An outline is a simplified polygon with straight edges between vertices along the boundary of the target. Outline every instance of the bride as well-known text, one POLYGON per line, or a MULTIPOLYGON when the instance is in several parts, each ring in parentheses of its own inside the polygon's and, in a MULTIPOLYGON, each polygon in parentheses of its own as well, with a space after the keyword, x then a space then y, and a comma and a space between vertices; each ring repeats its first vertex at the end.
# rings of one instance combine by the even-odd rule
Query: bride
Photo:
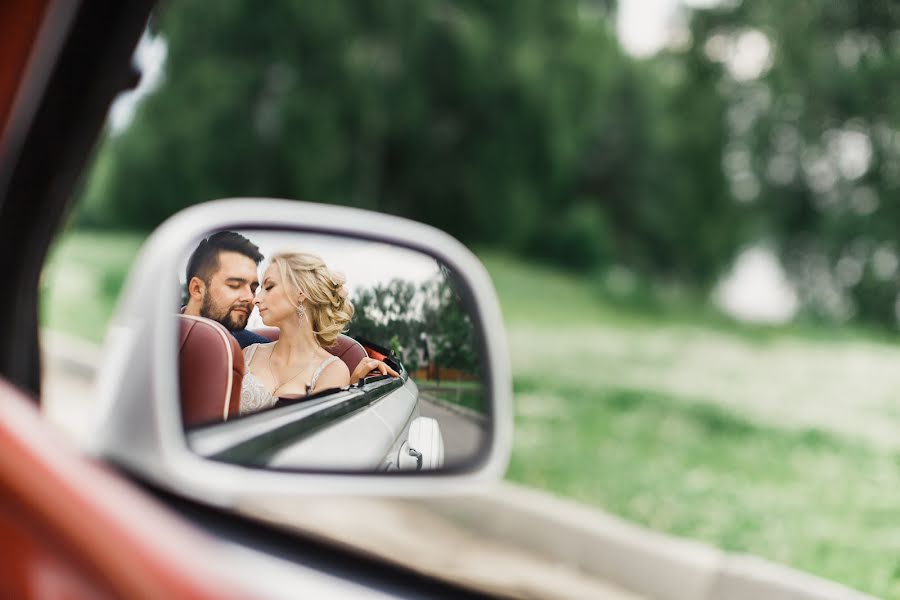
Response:
MULTIPOLYGON (((346 363, 324 350, 334 343, 354 315, 354 307, 348 299, 343 275, 331 271, 317 255, 303 252, 284 252, 274 255, 263 276, 263 280, 254 302, 265 325, 280 329, 279 341, 263 344, 252 344, 244 349, 246 368, 240 399, 240 414, 247 414, 272 407, 281 396, 306 395, 326 389, 346 387, 352 380, 346 363)), ((379 367, 373 359, 367 359, 357 371, 379 367)))

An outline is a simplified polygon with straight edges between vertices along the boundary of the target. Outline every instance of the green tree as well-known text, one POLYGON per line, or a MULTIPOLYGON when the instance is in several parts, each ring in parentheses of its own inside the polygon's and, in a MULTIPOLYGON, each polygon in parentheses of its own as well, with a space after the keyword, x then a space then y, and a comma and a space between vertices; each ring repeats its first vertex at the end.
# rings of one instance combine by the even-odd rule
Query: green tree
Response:
POLYGON ((479 374, 481 358, 476 329, 462 299, 456 290, 451 273, 445 268, 437 276, 418 284, 400 279, 356 290, 352 299, 356 312, 349 328, 350 335, 391 348, 410 371, 418 368, 427 348, 429 353, 428 360, 443 367, 457 368, 472 374, 479 374))
POLYGON ((395 279, 388 282, 357 290, 351 299, 355 309, 355 313, 348 332, 351 336, 367 340, 394 351, 409 370, 418 368, 418 351, 421 345, 421 335, 424 325, 420 315, 416 314, 418 286, 412 282, 399 279, 395 279))
POLYGON ((774 0, 760 0, 698 13, 691 23, 694 46, 704 51, 708 62, 727 66, 717 82, 728 105, 727 145, 722 160, 732 186, 754 212, 756 237, 776 247, 800 291, 808 313, 827 319, 856 317, 872 323, 895 325, 900 278, 898 274, 897 233, 900 222, 900 206, 895 202, 900 175, 900 88, 894 83, 900 79, 900 5, 891 0, 836 2, 813 0, 792 3, 789 8, 774 0), (762 49, 769 49, 768 59, 760 73, 741 73, 740 60, 762 49))
POLYGON ((622 56, 606 20, 584 17, 585 5, 602 15, 608 3, 524 0, 507 6, 476 1, 410 0, 312 3, 295 0, 267 1, 264 10, 249 0, 210 4, 190 0, 167 5, 159 20, 159 31, 169 45, 163 84, 143 102, 127 132, 109 138, 99 162, 105 166, 88 184, 82 223, 150 229, 181 207, 220 196, 266 195, 352 205, 405 215, 437 226, 464 240, 525 246, 538 233, 543 222, 567 204, 592 118, 604 110, 604 99, 622 56))
POLYGON ((441 366, 459 369, 470 374, 481 374, 481 356, 477 331, 463 300, 457 290, 458 286, 454 281, 452 273, 443 267, 439 275, 422 284, 420 288, 424 298, 422 309, 423 334, 429 339, 433 352, 432 361, 441 366))

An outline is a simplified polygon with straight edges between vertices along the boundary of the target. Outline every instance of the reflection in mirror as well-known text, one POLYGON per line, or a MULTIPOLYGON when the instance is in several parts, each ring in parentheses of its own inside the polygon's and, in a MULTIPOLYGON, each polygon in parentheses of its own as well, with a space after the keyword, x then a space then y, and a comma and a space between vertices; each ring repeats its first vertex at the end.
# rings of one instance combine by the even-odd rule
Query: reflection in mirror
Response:
POLYGON ((190 449, 206 458, 260 468, 341 471, 410 472, 472 466, 488 443, 490 409, 484 392, 480 334, 453 270, 422 252, 374 241, 293 231, 243 230, 215 233, 200 241, 184 259, 182 310, 177 316, 181 415, 190 449))

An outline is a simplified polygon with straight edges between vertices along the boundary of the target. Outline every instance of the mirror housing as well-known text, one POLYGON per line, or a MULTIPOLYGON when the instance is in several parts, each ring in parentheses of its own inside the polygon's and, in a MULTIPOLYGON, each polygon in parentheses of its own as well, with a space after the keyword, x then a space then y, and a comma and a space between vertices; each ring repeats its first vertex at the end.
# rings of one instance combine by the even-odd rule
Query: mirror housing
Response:
MULTIPOLYGON (((466 492, 476 485, 503 477, 510 456, 512 427, 511 379, 506 338, 496 293, 484 267, 466 247, 442 231, 409 220, 353 208, 285 200, 261 199, 230 199, 206 203, 186 209, 167 220, 145 242, 126 281, 104 345, 104 359, 98 379, 99 406, 89 450, 144 481, 177 494, 219 506, 231 506, 252 498, 316 494, 423 495, 466 492), (172 314, 180 295, 177 273, 184 258, 203 236, 220 229, 283 229, 287 227, 306 233, 338 235, 396 245, 427 254, 453 269, 464 290, 473 320, 481 332, 485 395, 489 400, 488 441, 474 464, 457 470, 389 474, 292 472, 256 469, 204 459, 188 448, 179 407, 179 374, 173 353, 177 343, 172 314)), ((410 428, 419 445, 431 444, 428 456, 443 456, 443 447, 437 447, 436 424, 425 418, 410 428)), ((403 460, 417 460, 414 455, 403 460)))

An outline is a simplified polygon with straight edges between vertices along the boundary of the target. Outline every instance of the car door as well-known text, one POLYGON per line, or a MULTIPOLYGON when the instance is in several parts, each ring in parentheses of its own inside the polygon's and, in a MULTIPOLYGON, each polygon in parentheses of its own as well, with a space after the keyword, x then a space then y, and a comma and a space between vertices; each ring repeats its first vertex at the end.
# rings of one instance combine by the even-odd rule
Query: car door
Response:
POLYGON ((96 72, 104 48, 108 68, 127 67, 127 59, 112 57, 120 51, 125 58, 135 42, 128 34, 140 34, 150 3, 119 11, 110 3, 96 3, 82 12, 46 2, 4 3, 0 25, 4 45, 0 73, 0 115, 3 125, 0 170, 0 243, 12 294, 0 337, 0 519, 0 536, 4 541, 0 573, 0 597, 215 597, 232 592, 210 575, 211 567, 202 556, 209 541, 107 468, 82 457, 43 421, 38 410, 40 380, 36 298, 38 277, 49 241, 62 221, 67 200, 94 137, 86 133, 104 119, 105 107, 122 80, 109 76, 102 79, 83 102, 62 103, 62 94, 72 89, 75 75, 96 72), (105 19, 122 28, 112 40, 95 36, 97 28, 105 19), (84 42, 92 37, 91 51, 79 56, 64 53, 66 47, 84 42), (190 546, 195 552, 179 553, 190 546))

